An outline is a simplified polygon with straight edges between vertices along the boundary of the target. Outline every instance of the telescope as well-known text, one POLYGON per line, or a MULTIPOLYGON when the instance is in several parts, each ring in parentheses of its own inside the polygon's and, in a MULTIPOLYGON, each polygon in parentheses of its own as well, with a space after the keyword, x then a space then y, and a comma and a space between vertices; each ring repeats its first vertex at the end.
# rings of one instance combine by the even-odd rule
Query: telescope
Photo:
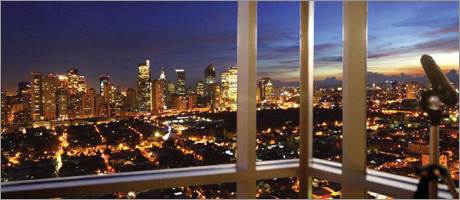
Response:
POLYGON ((421 63, 426 75, 431 82, 432 88, 433 93, 439 97, 441 102, 449 106, 454 105, 458 103, 458 93, 448 79, 442 72, 440 68, 436 63, 432 57, 428 55, 422 55, 421 60, 420 58, 421 63))
POLYGON ((426 75, 431 83, 431 90, 423 91, 421 96, 420 107, 427 113, 430 120, 430 127, 429 166, 423 168, 425 172, 421 174, 420 182, 414 197, 417 198, 425 198, 436 199, 438 191, 438 178, 448 185, 450 192, 454 198, 458 199, 458 194, 451 176, 447 169, 439 165, 439 127, 445 106, 453 106, 457 104, 459 99, 458 97, 458 93, 448 79, 443 73, 432 57, 428 55, 422 55, 420 61, 426 75))

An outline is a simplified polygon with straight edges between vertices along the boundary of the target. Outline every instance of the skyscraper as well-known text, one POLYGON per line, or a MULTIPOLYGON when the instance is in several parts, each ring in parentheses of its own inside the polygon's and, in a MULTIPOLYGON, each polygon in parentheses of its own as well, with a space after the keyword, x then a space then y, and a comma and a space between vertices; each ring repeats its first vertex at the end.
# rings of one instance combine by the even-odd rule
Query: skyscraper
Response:
POLYGON ((270 102, 274 100, 274 96, 273 85, 272 81, 269 77, 265 77, 260 80, 259 79, 259 84, 258 84, 260 88, 259 90, 260 92, 260 99, 261 101, 270 102))
POLYGON ((196 89, 195 93, 200 97, 204 96, 205 92, 205 83, 204 85, 203 81, 197 81, 196 85, 196 89))
POLYGON ((56 96, 57 118, 61 120, 65 120, 68 119, 68 104, 69 100, 68 91, 64 88, 58 88, 56 92, 56 96))
POLYGON ((176 74, 176 94, 179 95, 185 95, 186 93, 186 86, 185 77, 185 73, 184 69, 177 69, 175 70, 176 74))
POLYGON ((237 106, 237 68, 235 67, 231 67, 226 70, 226 71, 222 72, 221 76, 222 84, 222 99, 223 103, 222 107, 225 109, 234 110, 232 111, 236 110, 237 106))
POLYGON ((145 60, 147 61, 138 65, 138 71, 137 92, 138 102, 139 112, 151 113, 151 84, 150 67, 149 60, 145 60))
POLYGON ((43 89, 42 84, 43 78, 41 74, 39 73, 31 73, 32 82, 31 87, 32 96, 31 94, 32 112, 32 119, 35 120, 40 120, 43 116, 43 103, 42 99, 43 95, 43 89))
POLYGON ((164 102, 163 97, 164 85, 162 80, 156 80, 152 81, 152 113, 158 114, 162 112, 164 108, 164 102))
POLYGON ((215 69, 213 64, 211 64, 207 66, 205 70, 205 83, 208 85, 212 84, 216 82, 216 74, 215 69))
POLYGON ((89 88, 86 93, 85 92, 82 98, 82 103, 83 111, 82 115, 88 118, 97 116, 96 115, 96 91, 93 89, 95 88, 89 88))
POLYGON ((110 76, 99 76, 99 93, 101 96, 105 96, 106 91, 108 87, 107 85, 109 85, 110 81, 110 76))
POLYGON ((79 92, 86 92, 86 85, 84 76, 80 76, 78 70, 79 69, 72 68, 70 69, 69 69, 67 73, 68 85, 69 89, 78 91, 79 92))
POLYGON ((7 98, 6 93, 2 88, 1 91, 1 122, 2 126, 6 125, 8 121, 7 119, 8 113, 7 98))
POLYGON ((56 119, 57 114, 56 111, 56 91, 58 83, 58 78, 56 75, 50 74, 47 76, 43 76, 42 79, 42 92, 43 112, 43 119, 46 120, 52 120, 56 119))

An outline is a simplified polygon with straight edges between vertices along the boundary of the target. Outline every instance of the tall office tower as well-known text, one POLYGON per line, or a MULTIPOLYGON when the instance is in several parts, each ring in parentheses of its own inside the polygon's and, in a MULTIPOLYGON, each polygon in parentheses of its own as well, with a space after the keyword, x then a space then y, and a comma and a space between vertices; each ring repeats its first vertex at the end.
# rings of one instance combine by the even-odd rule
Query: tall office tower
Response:
POLYGON ((173 82, 169 81, 168 82, 167 86, 168 88, 168 93, 171 94, 175 94, 176 88, 175 84, 173 82))
MULTIPOLYGON (((168 90, 168 81, 167 81, 165 72, 163 68, 164 67, 161 67, 159 80, 162 82, 163 86, 163 102, 168 102, 169 97, 168 97, 170 94, 168 90)), ((164 106, 164 110, 167 106, 168 105, 164 104, 165 108, 164 106)))
POLYGON ((150 67, 149 60, 146 60, 146 62, 138 65, 137 93, 139 112, 150 113, 151 111, 151 84, 150 71, 150 67))
POLYGON ((126 99, 124 95, 123 95, 119 89, 120 88, 117 88, 114 93, 115 101, 113 105, 114 109, 114 112, 115 116, 124 116, 126 114, 126 110, 125 103, 126 99))
POLYGON ((175 70, 176 74, 176 94, 179 95, 185 95, 186 93, 186 86, 185 77, 185 73, 184 69, 177 69, 175 70))
POLYGON ((46 120, 52 120, 56 119, 57 114, 56 111, 56 91, 58 83, 59 83, 58 76, 51 74, 47 75, 49 76, 43 76, 42 79, 42 92, 43 112, 43 119, 46 120))
POLYGON ((215 83, 212 83, 210 87, 211 92, 210 101, 210 108, 212 112, 215 112, 219 110, 221 106, 221 88, 219 84, 215 83))
POLYGON ((64 120, 68 119, 68 107, 69 99, 68 90, 64 88, 58 88, 56 92, 56 110, 57 118, 60 120, 64 120))
POLYGON ((127 112, 136 112, 136 97, 136 93, 135 89, 131 88, 128 88, 126 92, 126 104, 127 112))
POLYGON ((159 80, 166 80, 166 77, 165 72, 163 68, 163 66, 160 71, 160 72, 159 80))
POLYGON ((42 99, 43 95, 43 83, 42 85, 43 80, 43 76, 39 73, 31 73, 31 79, 32 77, 31 85, 31 89, 32 95, 31 93, 32 111, 32 118, 34 121, 37 120, 41 120, 43 117, 43 103, 42 99))
POLYGON ((99 76, 99 93, 101 96, 105 96, 106 90, 106 88, 108 88, 107 84, 108 86, 110 83, 110 76, 99 76))
POLYGON ((261 101, 270 102, 274 100, 274 96, 273 85, 272 80, 268 77, 264 77, 259 81, 260 99, 261 101))
POLYGON ((95 92, 94 88, 89 88, 86 93, 83 94, 82 99, 82 109, 83 107, 82 115, 83 117, 88 118, 95 117, 96 115, 96 90, 95 92))
POLYGON ((86 85, 84 76, 80 76, 79 73, 78 69, 72 68, 70 69, 69 69, 66 75, 66 76, 68 80, 68 86, 70 90, 75 90, 79 92, 86 92, 86 85))
POLYGON ((222 84, 222 97, 223 105, 222 105, 224 109, 235 111, 237 108, 237 68, 235 67, 231 67, 226 70, 226 71, 222 72, 221 76, 222 84))
POLYGON ((216 74, 215 69, 213 64, 211 64, 207 66, 205 70, 205 83, 208 85, 212 84, 216 82, 216 74))
POLYGON ((5 92, 2 87, 1 92, 1 124, 2 126, 6 125, 8 122, 8 112, 7 97, 6 92, 5 92))
POLYGON ((109 116, 109 112, 110 108, 108 103, 105 102, 104 97, 99 94, 97 94, 95 100, 96 112, 96 116, 99 117, 107 117, 109 116))
POLYGON ((161 80, 155 80, 153 81, 152 82, 152 113, 157 114, 162 113, 162 112, 164 108, 164 104, 163 95, 164 87, 163 83, 165 83, 161 80))
POLYGON ((196 89, 195 93, 200 97, 204 96, 205 92, 205 83, 204 85, 203 81, 197 81, 196 85, 196 89))
POLYGON ((17 94, 19 98, 19 100, 23 105, 24 110, 29 111, 31 111, 31 103, 32 105, 31 98, 31 83, 28 81, 23 81, 18 83, 18 89, 17 94))
POLYGON ((415 99, 417 98, 416 94, 417 96, 417 83, 413 82, 411 82, 406 84, 406 99, 415 99))

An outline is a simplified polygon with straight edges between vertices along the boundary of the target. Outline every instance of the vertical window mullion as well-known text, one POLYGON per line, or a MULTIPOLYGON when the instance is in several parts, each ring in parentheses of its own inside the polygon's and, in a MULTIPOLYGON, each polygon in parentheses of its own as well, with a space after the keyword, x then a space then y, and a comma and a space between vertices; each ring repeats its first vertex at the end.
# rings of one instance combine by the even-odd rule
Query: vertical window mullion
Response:
POLYGON ((255 174, 256 160, 256 70, 257 48, 257 2, 253 1, 238 1, 238 17, 237 62, 238 72, 237 83, 237 155, 237 170, 238 174, 237 189, 237 194, 238 198, 246 198, 251 199, 255 198, 256 192, 256 178, 255 174))
POLYGON ((366 105, 366 89, 367 45, 367 1, 361 1, 357 2, 345 1, 343 9, 343 90, 343 140, 342 144, 343 148, 343 169, 342 198, 366 198, 366 191, 364 186, 366 173, 367 146, 366 127, 367 106, 366 105))
POLYGON ((312 198, 311 174, 307 174, 308 166, 312 157, 312 151, 313 111, 313 72, 314 28, 314 1, 302 1, 300 7, 300 52, 300 120, 300 164, 300 175, 299 179, 300 183, 300 189, 299 198, 312 198))

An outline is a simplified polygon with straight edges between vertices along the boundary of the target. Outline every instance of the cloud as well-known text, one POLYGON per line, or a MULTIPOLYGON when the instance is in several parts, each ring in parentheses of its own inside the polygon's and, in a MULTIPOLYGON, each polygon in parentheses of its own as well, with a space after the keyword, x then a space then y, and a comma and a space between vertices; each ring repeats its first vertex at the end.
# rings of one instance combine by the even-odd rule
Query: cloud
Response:
POLYGON ((432 36, 444 34, 453 33, 458 33, 459 31, 459 25, 458 23, 454 23, 454 24, 449 25, 439 29, 430 31, 423 33, 423 35, 428 36, 432 36))

